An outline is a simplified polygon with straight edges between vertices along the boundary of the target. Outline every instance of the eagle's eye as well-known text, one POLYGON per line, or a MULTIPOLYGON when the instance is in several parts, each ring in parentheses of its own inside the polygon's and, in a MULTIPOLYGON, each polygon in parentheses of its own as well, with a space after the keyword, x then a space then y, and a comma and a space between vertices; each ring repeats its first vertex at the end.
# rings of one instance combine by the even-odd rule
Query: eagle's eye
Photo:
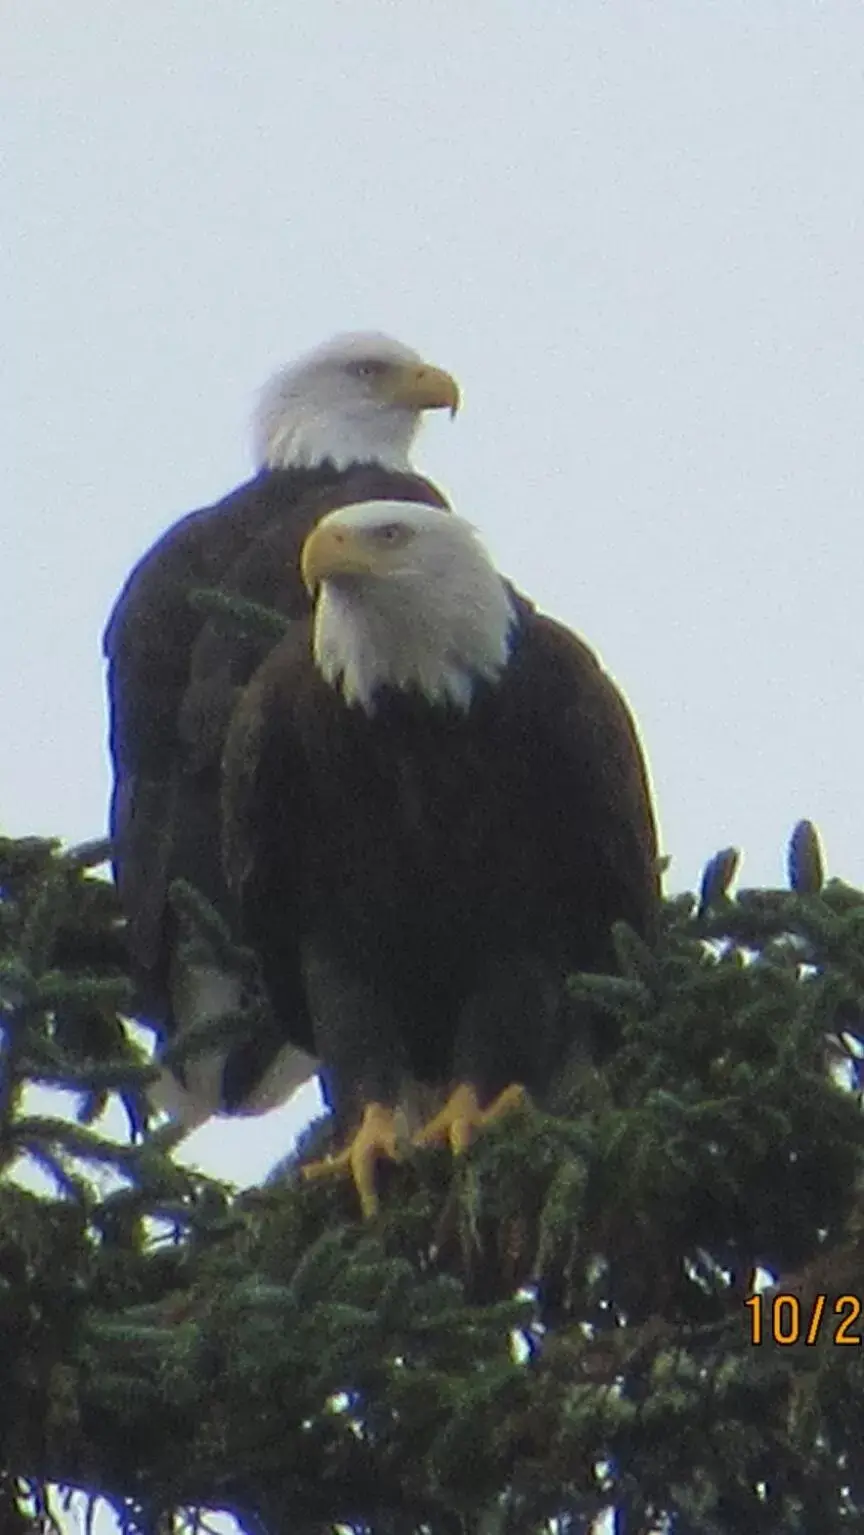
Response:
POLYGON ((387 369, 387 363, 374 359, 366 359, 348 365, 348 371, 356 377, 364 379, 369 379, 381 376, 387 369))
POLYGON ((404 539, 406 531, 404 525, 395 522, 380 525, 375 531, 375 535, 377 540, 383 543, 390 544, 394 544, 404 539))

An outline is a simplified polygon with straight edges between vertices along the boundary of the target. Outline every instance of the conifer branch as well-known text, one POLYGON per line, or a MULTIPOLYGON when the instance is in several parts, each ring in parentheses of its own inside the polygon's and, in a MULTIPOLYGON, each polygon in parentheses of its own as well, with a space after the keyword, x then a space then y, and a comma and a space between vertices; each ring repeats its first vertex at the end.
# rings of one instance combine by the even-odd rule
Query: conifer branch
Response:
MULTIPOLYGON (((838 1347, 836 1300, 860 1295, 864 1258, 864 1119, 854 1084, 864 1049, 864 894, 825 876, 814 832, 797 828, 790 855, 790 890, 731 893, 732 858, 719 854, 706 871, 699 905, 691 894, 667 902, 663 940, 654 954, 623 928, 615 935, 620 977, 574 976, 572 997, 614 1022, 621 1044, 601 1070, 577 1062, 560 1088, 560 1113, 528 1108, 492 1127, 457 1165, 443 1151, 418 1152, 393 1171, 376 1224, 359 1223, 351 1189, 296 1179, 296 1156, 277 1181, 240 1195, 175 1165, 159 1138, 120 1146, 100 1129, 37 1111, 24 1090, 47 1079, 95 1103, 143 1086, 149 1071, 127 1033, 128 998, 111 887, 95 873, 101 848, 69 855, 47 839, 0 843, 0 962, 4 1075, 0 1088, 0 1152, 18 1169, 25 1152, 49 1173, 54 1192, 40 1195, 0 1178, 0 1516, 16 1535, 48 1529, 47 1486, 58 1482, 110 1500, 123 1528, 162 1535, 183 1509, 229 1509, 256 1535, 352 1528, 377 1535, 540 1535, 553 1517, 573 1535, 610 1503, 627 1510, 628 1530, 648 1535, 668 1514, 678 1535, 781 1534, 864 1527, 864 1347, 838 1347), (780 1345, 771 1329, 793 1329, 798 1304, 799 1334, 780 1345), (748 1308, 761 1269, 762 1301, 748 1308)), ((184 903, 190 942, 231 943, 195 895, 184 903)))

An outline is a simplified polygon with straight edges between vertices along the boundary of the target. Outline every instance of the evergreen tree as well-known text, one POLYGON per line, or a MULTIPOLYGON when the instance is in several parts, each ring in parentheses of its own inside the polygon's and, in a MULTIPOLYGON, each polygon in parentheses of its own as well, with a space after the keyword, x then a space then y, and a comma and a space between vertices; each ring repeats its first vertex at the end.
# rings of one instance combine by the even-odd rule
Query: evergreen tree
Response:
MULTIPOLYGON (((736 858, 725 852, 708 864, 701 894, 669 900, 658 953, 619 931, 620 977, 574 977, 573 1006, 607 1014, 622 1043, 601 1070, 574 1058, 553 1115, 528 1109, 493 1126, 456 1165, 445 1151, 419 1151, 391 1173, 376 1223, 360 1224, 350 1188, 298 1181, 289 1166, 263 1188, 239 1194, 175 1165, 164 1136, 148 1133, 144 1090, 155 1073, 130 1021, 135 1013, 112 886, 98 872, 105 845, 70 851, 36 838, 0 844, 0 1530, 45 1529, 49 1483, 110 1501, 124 1528, 153 1534, 200 1510, 229 1509, 250 1533, 319 1535, 347 1528, 365 1535, 580 1535, 611 1504, 626 1535, 823 1535, 864 1529, 864 1224, 861 1201, 864 1131, 858 1085, 864 993, 864 894, 823 875, 816 836, 805 822, 791 840, 789 890, 730 892, 736 858), (36 1112, 30 1087, 67 1088, 78 1107, 71 1119, 36 1112), (123 1103, 130 1132, 122 1145, 99 1128, 110 1100, 123 1103), (28 1192, 15 1175, 27 1157, 50 1176, 51 1193, 28 1192)), ((192 892, 177 891, 196 944, 228 941, 192 892)))

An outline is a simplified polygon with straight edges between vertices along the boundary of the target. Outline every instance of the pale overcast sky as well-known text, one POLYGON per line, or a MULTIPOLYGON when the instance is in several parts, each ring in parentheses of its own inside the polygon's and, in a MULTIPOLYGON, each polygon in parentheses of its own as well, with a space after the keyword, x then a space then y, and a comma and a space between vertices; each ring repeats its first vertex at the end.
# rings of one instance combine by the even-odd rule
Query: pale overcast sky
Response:
MULTIPOLYGON (((833 872, 864 881, 864 820, 861 809, 862 374, 864 367, 864 6, 850 0, 201 0, 119 6, 107 0, 21 0, 0 22, 11 123, 15 239, 7 285, 12 477, 2 523, 6 647, 0 701, 6 733, 0 811, 7 830, 83 839, 102 832, 108 789, 100 632, 129 566, 177 515, 222 495, 251 472, 248 419, 256 389, 275 366, 340 329, 383 328, 457 374, 465 390, 461 417, 429 423, 417 459, 484 534, 499 563, 531 596, 594 643, 632 701, 651 761, 672 888, 692 887, 707 856, 730 841, 745 849, 744 883, 777 882, 789 828, 804 814, 821 826, 833 872)), ((282 1115, 268 1126, 209 1131, 220 1172, 255 1176, 285 1143, 282 1115)))

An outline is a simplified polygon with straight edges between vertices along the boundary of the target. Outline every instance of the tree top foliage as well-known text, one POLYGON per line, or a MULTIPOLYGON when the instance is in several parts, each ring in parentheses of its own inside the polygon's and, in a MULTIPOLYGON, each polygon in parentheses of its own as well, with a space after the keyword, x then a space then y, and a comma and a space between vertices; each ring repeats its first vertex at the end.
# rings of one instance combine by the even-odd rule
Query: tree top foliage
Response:
MULTIPOLYGON (((175 1164, 161 1131, 149 1132, 144 1095, 154 1071, 130 1024, 135 1008, 113 888, 98 872, 105 845, 67 851, 46 839, 0 840, 0 1523, 3 1534, 45 1526, 45 1487, 54 1482, 108 1498, 125 1528, 154 1533, 199 1510, 229 1509, 249 1531, 318 1535, 349 1528, 369 1535, 585 1533, 600 1510, 614 1503, 629 1535, 765 1535, 864 1530, 864 1311, 864 1125, 858 1083, 864 996, 864 893, 823 875, 816 833, 803 822, 790 844, 790 889, 730 892, 737 858, 727 851, 707 865, 701 893, 669 899, 658 952, 619 930, 620 977, 574 977, 571 1004, 614 1022, 623 1042, 601 1071, 574 1056, 551 1113, 527 1109, 498 1123, 455 1165, 446 1151, 418 1151, 392 1172, 376 1223, 360 1224, 350 1189, 297 1180, 292 1159, 265 1187, 240 1193, 175 1164), (31 1087, 66 1088, 75 1106, 69 1118, 39 1113, 31 1087), (106 1135, 99 1116, 112 1099, 123 1104, 129 1135, 123 1143, 106 1135), (26 1158, 49 1176, 50 1192, 33 1192, 20 1178, 26 1158)), ((297 1156, 327 1133, 313 1127, 297 1156)))

